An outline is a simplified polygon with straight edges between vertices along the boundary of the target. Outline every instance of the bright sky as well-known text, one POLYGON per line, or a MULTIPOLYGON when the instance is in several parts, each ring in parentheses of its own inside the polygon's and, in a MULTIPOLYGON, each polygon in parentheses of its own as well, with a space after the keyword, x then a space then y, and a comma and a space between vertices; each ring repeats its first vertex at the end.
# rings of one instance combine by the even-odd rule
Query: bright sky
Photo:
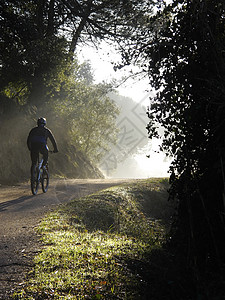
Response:
MULTIPOLYGON (((122 163, 118 164, 117 169, 108 177, 137 178, 162 177, 169 177, 168 171, 170 162, 163 153, 156 153, 152 150, 157 148, 157 141, 150 141, 145 149, 140 149, 137 154, 126 158, 122 163), (147 158, 146 155, 150 155, 150 158, 147 158)), ((127 74, 128 70, 126 69, 114 72, 111 60, 115 61, 119 56, 111 50, 108 46, 104 46, 104 50, 100 50, 96 51, 92 48, 82 48, 78 54, 79 61, 90 60, 94 73, 96 83, 104 81, 109 82, 112 78, 120 79, 127 74)), ((130 79, 118 88, 119 94, 131 98, 136 102, 140 103, 147 108, 149 104, 149 98, 150 92, 148 91, 150 88, 147 77, 139 81, 130 79)), ((106 176, 109 175, 103 170, 106 176)))
MULTIPOLYGON (((80 49, 78 53, 78 57, 81 62, 85 60, 90 60, 94 73, 96 83, 104 81, 109 82, 113 79, 120 80, 128 74, 131 69, 130 67, 124 68, 118 71, 114 71, 112 61, 114 62, 119 61, 119 55, 114 52, 108 45, 104 45, 104 49, 96 50, 93 48, 88 48, 88 47, 80 49)), ((142 78, 142 80, 135 80, 129 79, 122 85, 118 89, 119 93, 124 96, 131 97, 134 101, 138 102, 142 100, 144 96, 148 95, 148 91, 149 87, 147 78, 142 78)), ((136 71, 139 69, 133 67, 132 70, 136 71)))

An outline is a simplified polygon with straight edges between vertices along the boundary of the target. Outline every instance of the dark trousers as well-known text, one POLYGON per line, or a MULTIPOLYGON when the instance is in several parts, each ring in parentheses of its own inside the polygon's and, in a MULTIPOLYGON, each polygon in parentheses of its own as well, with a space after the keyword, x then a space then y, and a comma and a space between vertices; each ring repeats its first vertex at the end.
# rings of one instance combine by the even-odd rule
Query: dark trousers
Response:
POLYGON ((31 146, 31 150, 30 155, 31 153, 31 159, 32 163, 31 170, 33 170, 38 160, 38 158, 39 152, 43 157, 43 166, 47 164, 48 160, 48 149, 47 145, 46 145, 42 143, 33 143, 31 146))

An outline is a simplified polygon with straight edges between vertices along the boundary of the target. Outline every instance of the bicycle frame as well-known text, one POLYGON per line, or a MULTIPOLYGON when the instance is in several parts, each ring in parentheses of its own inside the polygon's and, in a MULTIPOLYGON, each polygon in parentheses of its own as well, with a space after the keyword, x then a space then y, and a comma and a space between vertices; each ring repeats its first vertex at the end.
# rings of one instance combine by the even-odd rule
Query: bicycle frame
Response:
POLYGON ((33 195, 35 195, 37 194, 40 183, 41 183, 43 192, 46 193, 48 189, 49 179, 49 174, 47 169, 46 168, 44 169, 42 168, 43 162, 44 161, 43 156, 40 160, 40 154, 38 154, 38 159, 35 168, 31 177, 31 190, 33 195))
POLYGON ((43 162, 43 158, 40 160, 39 156, 40 154, 38 156, 38 163, 37 161, 38 167, 38 181, 40 181, 41 171, 42 166, 43 162))

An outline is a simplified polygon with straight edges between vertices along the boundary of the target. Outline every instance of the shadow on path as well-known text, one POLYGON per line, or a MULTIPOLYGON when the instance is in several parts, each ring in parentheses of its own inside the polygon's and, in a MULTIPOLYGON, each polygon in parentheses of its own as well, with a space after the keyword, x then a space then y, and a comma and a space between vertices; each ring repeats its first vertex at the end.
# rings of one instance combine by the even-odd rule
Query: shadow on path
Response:
POLYGON ((3 211, 7 210, 10 206, 13 206, 18 204, 21 203, 25 202, 27 200, 32 198, 34 196, 21 196, 23 197, 19 197, 19 198, 8 201, 6 201, 2 203, 0 203, 0 212, 3 211))

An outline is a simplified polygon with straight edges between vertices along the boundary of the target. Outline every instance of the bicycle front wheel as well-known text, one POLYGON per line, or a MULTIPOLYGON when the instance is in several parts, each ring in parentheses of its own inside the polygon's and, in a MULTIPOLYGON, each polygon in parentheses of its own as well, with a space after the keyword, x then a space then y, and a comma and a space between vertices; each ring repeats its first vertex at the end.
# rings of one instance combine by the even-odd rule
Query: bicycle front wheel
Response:
POLYGON ((38 176, 39 178, 39 172, 37 167, 36 166, 32 173, 31 180, 31 190, 33 195, 36 195, 38 191, 39 185, 39 181, 38 176))
POLYGON ((49 174, 47 169, 43 169, 42 177, 41 181, 42 185, 42 190, 45 194, 47 192, 49 184, 49 174))

